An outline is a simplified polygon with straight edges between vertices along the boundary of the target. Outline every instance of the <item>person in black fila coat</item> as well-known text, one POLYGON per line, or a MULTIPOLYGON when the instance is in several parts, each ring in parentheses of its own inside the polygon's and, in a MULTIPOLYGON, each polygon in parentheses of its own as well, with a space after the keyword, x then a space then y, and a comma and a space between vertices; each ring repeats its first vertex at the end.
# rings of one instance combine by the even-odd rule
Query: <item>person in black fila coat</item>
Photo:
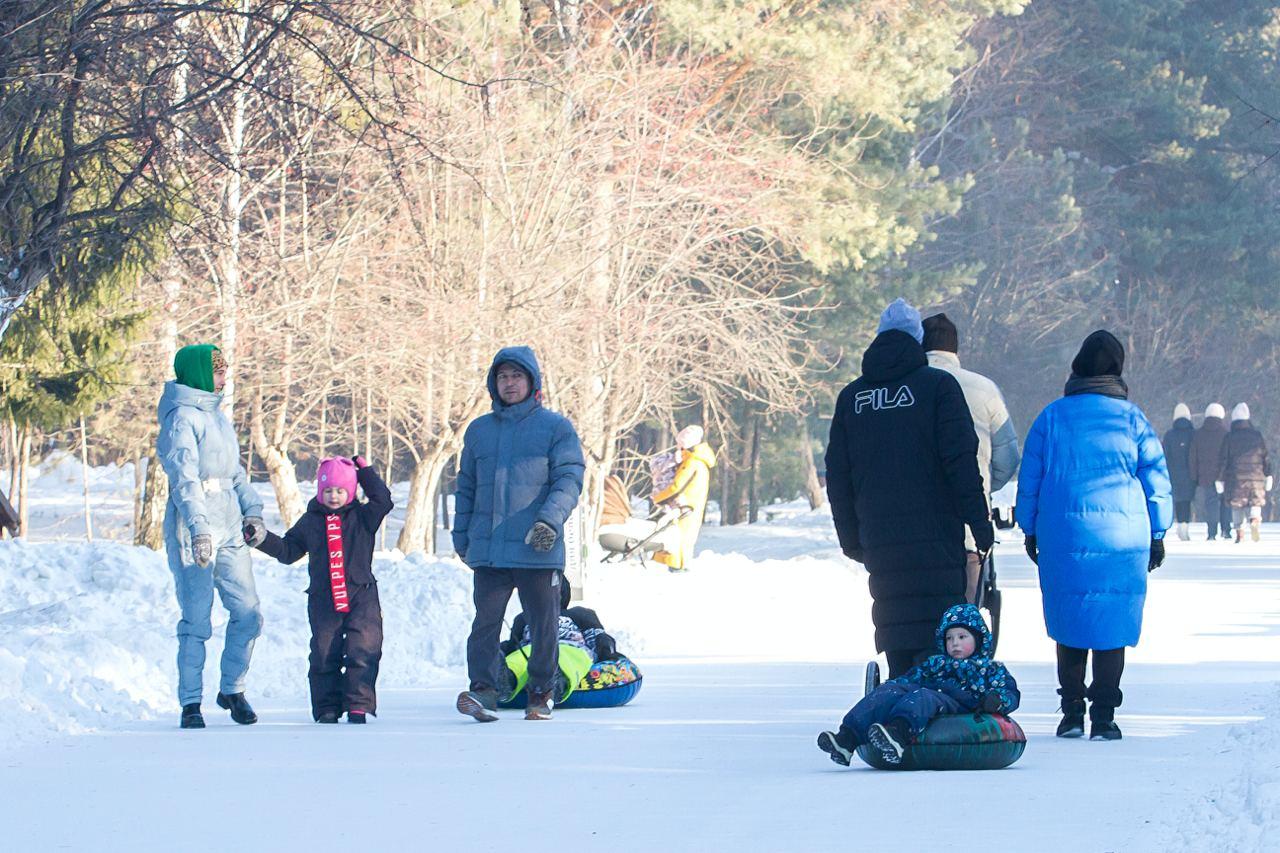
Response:
POLYGON ((868 568, 876 647, 887 654, 890 678, 897 677, 931 652, 936 625, 950 606, 964 603, 966 584, 965 525, 970 526, 977 549, 984 555, 993 546, 994 534, 977 458, 978 441, 962 389, 952 374, 929 366, 922 344, 923 332, 919 312, 899 298, 883 312, 877 336, 863 357, 861 377, 843 389, 837 400, 826 456, 827 488, 835 527, 843 554, 868 568))
POLYGON ((259 541, 248 540, 254 547, 287 565, 309 555, 308 614, 312 632, 309 677, 313 718, 320 723, 335 723, 345 711, 350 723, 364 723, 366 714, 377 714, 375 685, 382 651, 383 632, 381 610, 372 564, 376 533, 393 507, 390 491, 377 473, 362 457, 325 459, 318 472, 317 497, 309 502, 307 510, 282 538, 269 532, 259 541), (357 483, 364 491, 367 502, 355 501, 357 483))

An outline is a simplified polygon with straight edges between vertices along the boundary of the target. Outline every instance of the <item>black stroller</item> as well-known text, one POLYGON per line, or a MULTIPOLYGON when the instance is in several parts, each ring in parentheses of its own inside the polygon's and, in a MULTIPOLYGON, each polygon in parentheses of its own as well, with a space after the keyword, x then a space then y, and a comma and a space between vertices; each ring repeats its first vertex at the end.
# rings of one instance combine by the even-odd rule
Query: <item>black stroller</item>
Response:
MULTIPOLYGON (((992 654, 994 655, 999 642, 1002 599, 1001 591, 997 587, 997 581, 993 553, 988 553, 982 563, 976 593, 976 605, 981 609, 985 609, 988 613, 992 636, 992 654)), ((864 695, 869 693, 881 684, 881 670, 878 661, 872 660, 867 665, 865 673, 864 695)))

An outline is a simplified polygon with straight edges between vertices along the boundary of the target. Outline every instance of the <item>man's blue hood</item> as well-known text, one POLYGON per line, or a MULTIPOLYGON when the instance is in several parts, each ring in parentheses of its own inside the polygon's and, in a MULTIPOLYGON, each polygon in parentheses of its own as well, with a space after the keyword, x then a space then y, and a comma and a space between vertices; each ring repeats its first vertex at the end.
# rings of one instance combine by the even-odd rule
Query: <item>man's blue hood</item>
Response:
POLYGON ((495 356, 488 373, 487 385, 495 411, 522 406, 530 400, 540 401, 542 386, 542 375, 536 358, 532 349, 526 346, 503 347, 495 356), (527 400, 512 406, 507 406, 502 402, 497 390, 496 377, 499 366, 504 363, 513 363, 529 374, 532 386, 530 396, 527 400))
POLYGON ((991 657, 993 650, 993 638, 979 609, 974 604, 962 604, 953 606, 946 611, 935 633, 935 640, 938 652, 946 656, 945 641, 945 633, 949 628, 959 626, 969 629, 980 642, 980 645, 972 657, 991 657))

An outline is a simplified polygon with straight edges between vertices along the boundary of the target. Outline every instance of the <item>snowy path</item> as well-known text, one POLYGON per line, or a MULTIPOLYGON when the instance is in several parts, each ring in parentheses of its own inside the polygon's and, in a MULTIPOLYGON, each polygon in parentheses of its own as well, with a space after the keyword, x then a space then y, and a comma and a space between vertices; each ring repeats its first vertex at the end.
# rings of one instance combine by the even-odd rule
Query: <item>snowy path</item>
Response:
POLYGON ((1153 584, 1143 645, 1130 653, 1120 716, 1126 740, 1112 744, 1057 740, 1052 648, 1043 635, 1033 571, 1014 542, 999 557, 1007 612, 1002 651, 1023 688, 1024 708, 1016 715, 1032 739, 1023 760, 1007 771, 962 774, 894 774, 836 768, 812 744, 818 730, 832 726, 855 697, 867 644, 864 578, 833 560, 819 559, 821 526, 818 520, 789 528, 712 532, 715 569, 689 577, 683 599, 668 576, 621 577, 599 589, 601 614, 618 613, 638 644, 640 614, 662 607, 663 629, 644 639, 646 684, 634 706, 608 711, 560 712, 551 723, 525 723, 514 711, 500 723, 481 727, 452 712, 457 680, 418 690, 384 688, 382 716, 364 729, 310 725, 302 696, 258 701, 261 724, 239 729, 218 712, 203 733, 179 733, 170 714, 24 747, 0 757, 0 789, 7 849, 194 850, 232 842, 237 850, 465 849, 734 850, 935 849, 963 844, 1005 850, 1268 850, 1267 829, 1280 827, 1279 727, 1274 714, 1280 677, 1280 557, 1274 540, 1255 547, 1172 543, 1170 561, 1153 584), (765 640, 744 644, 745 659, 673 658, 670 625, 691 625, 700 613, 699 648, 711 649, 710 635, 773 628, 800 633, 769 656, 765 640), (773 573, 786 587, 773 599, 759 575, 773 573), (723 610, 711 608, 699 585, 718 588, 723 610), (807 646, 816 662, 786 662, 807 646))

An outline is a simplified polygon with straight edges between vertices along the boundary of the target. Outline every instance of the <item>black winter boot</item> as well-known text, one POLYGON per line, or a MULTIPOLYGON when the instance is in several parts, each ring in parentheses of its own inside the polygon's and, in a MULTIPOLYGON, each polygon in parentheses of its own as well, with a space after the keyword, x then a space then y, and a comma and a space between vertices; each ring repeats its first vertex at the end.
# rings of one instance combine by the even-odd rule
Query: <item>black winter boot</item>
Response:
POLYGON ((339 717, 339 713, 335 711, 324 711, 319 714, 316 719, 316 722, 322 724, 337 724, 339 717))
POLYGON ((1090 741, 1112 741, 1122 739, 1122 734, 1120 729, 1114 720, 1095 720, 1091 722, 1090 733, 1090 741))
POLYGON ((1084 735, 1085 702, 1082 698, 1078 700, 1063 700, 1060 709, 1063 713, 1063 718, 1056 731, 1056 736, 1066 738, 1078 738, 1084 735))
POLYGON ((233 721, 242 725, 250 725, 257 722, 258 717, 246 699, 244 692, 228 695, 218 693, 216 701, 219 707, 229 710, 233 721))
POLYGON ((202 716, 200 703, 194 703, 183 706, 180 721, 180 728, 185 729, 202 729, 206 727, 202 716))
POLYGON ((909 742, 909 733, 906 728, 896 721, 885 724, 872 724, 868 730, 868 739, 871 745, 880 752, 886 763, 894 765, 900 764, 906 746, 909 742))
POLYGON ((366 724, 367 721, 365 712, 359 711, 348 711, 348 724, 366 724))
POLYGON ((823 752, 827 753, 833 762, 846 767, 850 766, 854 749, 841 744, 837 733, 829 731, 822 731, 817 738, 817 745, 823 752))

